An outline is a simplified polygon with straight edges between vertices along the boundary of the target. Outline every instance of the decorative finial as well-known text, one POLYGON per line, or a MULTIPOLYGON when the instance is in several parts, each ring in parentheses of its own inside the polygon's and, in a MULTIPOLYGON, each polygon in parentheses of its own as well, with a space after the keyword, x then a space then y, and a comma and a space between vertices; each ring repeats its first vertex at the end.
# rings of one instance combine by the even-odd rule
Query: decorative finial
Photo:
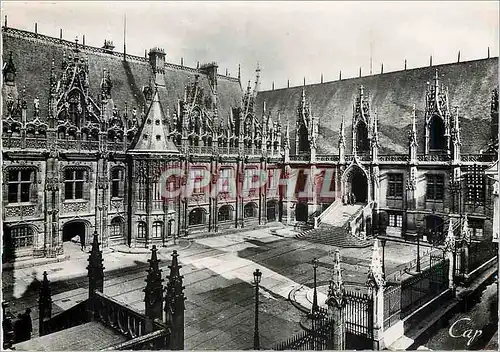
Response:
POLYGON ((7 15, 5 15, 4 20, 4 26, 7 27, 8 26, 7 15))
POLYGON ((323 84, 323 73, 321 73, 321 84, 323 84))
POLYGON ((339 76, 339 80, 342 80, 342 72, 340 69, 339 76))
POLYGON ((447 235, 444 242, 444 247, 445 251, 449 252, 453 252, 455 249, 455 242, 456 240, 454 235, 453 226, 453 218, 450 217, 449 222, 449 226, 447 235))
POLYGON ((367 286, 376 289, 382 288, 385 283, 384 276, 382 268, 382 259, 380 254, 379 239, 375 239, 373 247, 371 263, 369 268, 367 286))
POLYGON ((361 77, 362 73, 362 69, 360 66, 359 71, 359 77, 361 77))
POLYGON ((238 64, 238 81, 241 81, 241 64, 238 64))
POLYGON ((272 90, 276 89, 275 88, 275 84, 273 80, 272 85, 272 90))
POLYGON ((381 67, 381 74, 383 74, 383 71, 384 67, 382 62, 381 67))
POLYGON ((490 58, 490 48, 488 45, 487 52, 487 58, 490 58))
POLYGON ((405 59, 404 62, 404 70, 407 70, 407 59, 405 59))
POLYGON ((430 55, 429 65, 432 66, 433 65, 432 62, 432 55, 430 55))
POLYGON ((304 76, 303 81, 303 86, 307 85, 306 84, 306 80, 304 76))
POLYGON ((287 88, 291 87, 290 86, 290 81, 288 78, 287 83, 287 88))
POLYGON ((460 63, 460 51, 459 49, 458 54, 457 62, 460 63))
POLYGON ((63 30, 64 29, 60 28, 60 38, 62 41, 63 37, 63 30))
POLYGON ((342 307, 346 301, 344 296, 345 292, 340 263, 340 253, 338 249, 336 249, 334 254, 333 267, 333 277, 331 281, 330 280, 328 295, 326 302, 328 306, 342 307))
POLYGON ((38 27, 36 21, 35 23, 35 34, 37 34, 37 29, 38 27))

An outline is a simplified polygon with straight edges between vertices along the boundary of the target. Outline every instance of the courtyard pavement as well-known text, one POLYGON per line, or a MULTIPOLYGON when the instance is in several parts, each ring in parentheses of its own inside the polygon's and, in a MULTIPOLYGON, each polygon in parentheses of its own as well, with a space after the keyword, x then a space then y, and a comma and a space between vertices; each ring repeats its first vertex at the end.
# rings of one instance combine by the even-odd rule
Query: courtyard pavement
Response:
MULTIPOLYGON (((320 294, 320 303, 325 299, 326 285, 331 277, 331 269, 335 247, 294 239, 295 233, 288 228, 279 227, 182 240, 174 247, 170 242, 166 248, 160 248, 159 255, 164 276, 168 275, 168 266, 173 248, 178 251, 184 279, 186 300, 185 323, 185 349, 221 350, 250 349, 253 344, 254 316, 254 301, 253 272, 258 268, 263 272, 260 286, 259 325, 261 346, 267 349, 301 331, 299 324, 304 314, 290 303, 289 296, 292 291, 303 293, 300 304, 307 308, 310 303, 310 291, 313 286, 313 270, 311 262, 316 256, 319 260, 317 278, 320 294)), ((52 288, 54 305, 53 314, 66 309, 87 298, 88 293, 86 276, 87 254, 81 253, 68 261, 3 272, 3 298, 10 303, 9 310, 16 315, 31 306, 35 337, 38 330, 38 312, 36 308, 39 284, 43 271, 47 271, 52 288)), ((104 255, 105 276, 104 293, 140 311, 144 311, 144 292, 148 253, 126 253, 107 250, 104 255)), ((344 280, 352 286, 364 287, 372 252, 371 248, 340 249, 344 280)), ((415 247, 407 244, 388 242, 385 249, 386 267, 387 272, 395 271, 403 264, 415 258, 415 247)))

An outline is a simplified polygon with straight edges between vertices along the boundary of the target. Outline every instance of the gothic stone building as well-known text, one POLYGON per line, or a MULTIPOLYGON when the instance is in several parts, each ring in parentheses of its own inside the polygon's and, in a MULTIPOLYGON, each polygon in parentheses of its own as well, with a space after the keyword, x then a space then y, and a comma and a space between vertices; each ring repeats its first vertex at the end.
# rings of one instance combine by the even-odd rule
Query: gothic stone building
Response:
POLYGON ((226 228, 242 228, 277 220, 289 224, 306 221, 326 209, 335 198, 324 198, 319 186, 329 169, 334 177, 327 188, 338 196, 352 191, 360 202, 388 212, 390 226, 396 235, 415 232, 420 228, 443 229, 448 218, 466 212, 477 236, 491 236, 492 201, 490 181, 484 177, 484 169, 496 160, 494 136, 498 127, 498 58, 421 68, 292 88, 260 92, 258 68, 254 87, 242 88, 240 79, 218 74, 216 63, 209 63, 194 68, 168 63, 163 49, 153 47, 144 58, 116 52, 110 41, 98 48, 3 26, 2 146, 3 166, 3 244, 7 259, 26 257, 50 257, 63 253, 63 243, 82 233, 89 242, 92 232, 97 232, 104 246, 127 245, 145 247, 196 231, 220 231, 226 228), (241 197, 243 186, 263 173, 272 181, 279 175, 287 179, 288 185, 277 186, 274 181, 263 187, 251 188, 241 197), (165 184, 174 189, 190 184, 188 196, 164 197, 162 191, 165 184), (166 170, 182 170, 180 174, 163 179, 166 170), (310 196, 302 197, 299 191, 311 187, 310 196), (236 193, 228 185, 232 179, 236 193))

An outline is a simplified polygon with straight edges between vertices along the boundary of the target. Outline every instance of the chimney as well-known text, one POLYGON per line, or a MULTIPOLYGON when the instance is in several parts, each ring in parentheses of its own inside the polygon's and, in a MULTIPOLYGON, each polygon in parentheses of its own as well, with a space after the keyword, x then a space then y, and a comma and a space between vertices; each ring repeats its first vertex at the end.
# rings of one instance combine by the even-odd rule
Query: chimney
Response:
POLYGON ((208 76, 212 88, 215 92, 217 89, 217 75, 218 65, 215 61, 210 63, 202 64, 199 69, 203 73, 208 76))
POLYGON ((108 52, 113 52, 113 51, 115 47, 113 43, 113 41, 109 40, 105 40, 102 49, 103 49, 108 52))
POLYGON ((158 47, 153 47, 155 48, 150 49, 148 54, 149 56, 149 62, 155 76, 155 84, 161 86, 165 86, 164 74, 165 58, 166 55, 163 49, 158 47))

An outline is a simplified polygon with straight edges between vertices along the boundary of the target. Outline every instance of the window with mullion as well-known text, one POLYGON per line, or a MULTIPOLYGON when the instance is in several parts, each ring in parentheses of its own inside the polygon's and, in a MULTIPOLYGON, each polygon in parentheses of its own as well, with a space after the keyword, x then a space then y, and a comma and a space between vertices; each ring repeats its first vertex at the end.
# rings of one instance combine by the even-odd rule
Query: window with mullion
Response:
POLYGON ((389 174, 388 179, 388 197, 395 198, 400 198, 400 200, 403 196, 403 175, 401 174, 389 174))
POLYGON ((434 175, 430 174, 432 175, 427 175, 427 183, 426 198, 429 200, 437 200, 442 201, 444 198, 444 176, 442 175, 436 174, 434 175))
POLYGON ((84 199, 84 190, 85 174, 85 170, 66 169, 65 174, 65 200, 69 200, 84 199))
POLYGON ((8 203, 19 203, 28 202, 32 201, 32 197, 35 193, 32 189, 35 180, 34 177, 34 170, 28 170, 13 170, 9 171, 8 178, 8 203))
POLYGON ((111 197, 114 198, 123 198, 123 192, 124 188, 123 181, 123 170, 119 168, 113 168, 111 174, 111 197))
POLYGON ((163 229, 163 223, 159 221, 155 221, 153 224, 152 229, 153 230, 152 237, 155 238, 160 238, 162 237, 163 229))

